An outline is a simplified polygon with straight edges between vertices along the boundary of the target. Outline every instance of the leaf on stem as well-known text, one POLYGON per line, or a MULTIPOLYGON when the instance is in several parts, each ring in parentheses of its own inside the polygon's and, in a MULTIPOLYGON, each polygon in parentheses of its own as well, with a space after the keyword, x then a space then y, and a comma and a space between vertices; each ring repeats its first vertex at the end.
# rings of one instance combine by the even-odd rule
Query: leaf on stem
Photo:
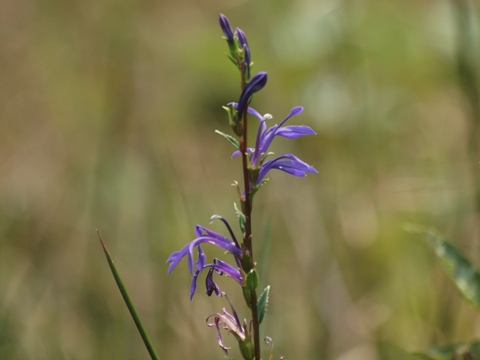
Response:
POLYGON ((246 228, 246 218, 244 214, 242 212, 237 206, 235 202, 234 205, 234 207, 236 212, 242 234, 245 234, 246 228))
POLYGON ((442 234, 435 229, 431 228, 424 228, 416 226, 409 226, 406 230, 412 233, 422 234, 426 236, 429 244, 432 248, 437 256, 441 267, 447 276, 452 282, 457 290, 476 310, 480 310, 480 273, 472 266, 471 262, 462 255, 454 246, 447 242, 442 234))
POLYGON ((254 269, 253 269, 247 274, 246 285, 247 289, 251 291, 255 290, 258 286, 259 281, 259 277, 257 271, 254 269))
POLYGON ((218 130, 215 130, 215 134, 216 133, 222 136, 232 144, 236 149, 240 150, 240 145, 237 139, 236 139, 232 136, 224 133, 218 130))
POLYGON ((424 352, 414 353, 417 359, 432 360, 446 360, 469 359, 476 359, 480 358, 480 342, 478 341, 469 343, 451 344, 433 347, 424 352))
POLYGON ((259 323, 262 323, 264 317, 267 309, 269 297, 269 294, 270 286, 267 286, 263 292, 260 296, 257 302, 257 309, 259 321, 259 323))

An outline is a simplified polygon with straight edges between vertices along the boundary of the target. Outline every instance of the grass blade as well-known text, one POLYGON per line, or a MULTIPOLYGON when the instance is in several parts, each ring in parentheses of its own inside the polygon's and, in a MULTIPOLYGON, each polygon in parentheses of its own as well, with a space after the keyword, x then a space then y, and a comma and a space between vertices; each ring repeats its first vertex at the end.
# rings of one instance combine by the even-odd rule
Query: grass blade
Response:
POLYGON ((107 259, 107 261, 112 272, 114 278, 123 298, 140 334, 148 351, 150 355, 152 360, 158 360, 158 357, 149 339, 145 329, 136 310, 119 274, 116 269, 113 261, 99 232, 97 229, 97 233, 107 259))

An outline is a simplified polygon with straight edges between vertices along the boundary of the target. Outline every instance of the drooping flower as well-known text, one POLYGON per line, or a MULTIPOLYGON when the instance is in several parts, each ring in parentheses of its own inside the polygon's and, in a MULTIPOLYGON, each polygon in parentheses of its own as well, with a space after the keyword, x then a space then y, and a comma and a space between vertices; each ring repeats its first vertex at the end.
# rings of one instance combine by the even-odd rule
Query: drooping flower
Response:
MULTIPOLYGON (((283 126, 290 118, 301 113, 304 109, 300 106, 292 109, 289 114, 280 124, 267 128, 266 121, 273 117, 268 113, 264 116, 260 115, 257 111, 250 107, 247 109, 248 113, 255 116, 260 120, 257 132, 255 147, 247 150, 249 157, 251 170, 256 172, 255 186, 260 184, 270 170, 277 169, 288 173, 292 175, 301 177, 306 176, 306 173, 319 173, 316 169, 292 154, 285 154, 271 160, 266 161, 267 156, 271 154, 268 149, 274 138, 278 136, 290 139, 295 139, 305 135, 317 135, 309 126, 297 125, 283 126)), ((241 154, 240 151, 235 151, 232 156, 237 156, 241 154)))
POLYGON ((167 261, 170 265, 168 271, 168 275, 176 267, 183 257, 188 257, 188 269, 192 275, 192 280, 190 290, 190 299, 192 299, 196 289, 198 275, 206 268, 210 268, 206 283, 207 293, 209 296, 214 292, 219 296, 219 288, 213 281, 213 271, 231 277, 236 280, 242 287, 244 282, 241 272, 237 268, 219 259, 214 259, 213 263, 209 264, 206 263, 206 256, 201 244, 208 243, 214 245, 223 249, 230 253, 234 256, 237 266, 240 266, 240 258, 242 254, 242 250, 237 241, 227 221, 223 218, 219 216, 213 216, 210 220, 219 219, 224 222, 234 241, 228 239, 222 235, 217 233, 202 226, 196 225, 194 230, 197 237, 189 243, 185 245, 182 249, 171 254, 167 261), (197 248, 197 259, 195 262, 194 249, 197 248))
POLYGON ((254 359, 254 349, 250 334, 248 332, 246 320, 242 324, 227 294, 223 293, 221 295, 228 299, 233 315, 228 312, 223 307, 223 312, 209 315, 206 320, 208 327, 215 327, 217 331, 217 336, 218 344, 227 355, 230 348, 224 345, 221 331, 222 329, 227 331, 228 334, 233 334, 239 344, 240 350, 244 359, 254 359), (212 317, 214 318, 214 322, 209 322, 212 317))
POLYGON ((237 341, 245 341, 245 332, 243 326, 239 323, 238 318, 236 319, 223 308, 223 313, 218 313, 210 315, 206 320, 209 327, 216 327, 217 331, 217 337, 219 346, 224 350, 225 354, 229 354, 228 353, 229 348, 224 345, 223 340, 221 333, 221 328, 226 330, 234 335, 237 341), (214 322, 209 323, 210 318, 214 317, 214 322))

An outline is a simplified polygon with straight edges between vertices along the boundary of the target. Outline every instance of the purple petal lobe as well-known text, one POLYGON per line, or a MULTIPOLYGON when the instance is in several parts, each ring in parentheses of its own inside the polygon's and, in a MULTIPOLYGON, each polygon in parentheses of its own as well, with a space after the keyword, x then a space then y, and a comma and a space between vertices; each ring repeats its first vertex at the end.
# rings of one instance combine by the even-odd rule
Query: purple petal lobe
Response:
POLYGON ((273 169, 277 169, 286 172, 295 176, 301 177, 306 176, 306 172, 313 173, 319 173, 315 168, 304 162, 297 157, 291 154, 286 154, 268 161, 261 165, 257 181, 258 185, 265 177, 268 172, 273 169))
POLYGON ((291 126, 287 126, 280 128, 276 131, 276 135, 291 139, 294 139, 300 137, 304 135, 316 135, 316 134, 310 127, 301 125, 293 125, 291 126))

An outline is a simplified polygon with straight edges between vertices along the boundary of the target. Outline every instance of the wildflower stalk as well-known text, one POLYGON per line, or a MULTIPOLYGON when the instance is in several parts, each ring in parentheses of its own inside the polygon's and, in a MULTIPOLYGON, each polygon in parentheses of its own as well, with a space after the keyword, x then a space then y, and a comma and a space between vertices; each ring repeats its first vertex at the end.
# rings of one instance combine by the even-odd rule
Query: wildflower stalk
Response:
POLYGON ((169 265, 168 274, 172 271, 183 258, 187 258, 189 271, 193 275, 190 287, 190 299, 194 297, 198 277, 203 270, 208 269, 206 280, 206 294, 225 297, 230 304, 232 315, 224 309, 220 312, 209 315, 206 320, 208 326, 217 330, 218 344, 227 356, 230 348, 225 345, 221 334, 224 330, 233 335, 238 342, 243 360, 261 360, 261 348, 259 328, 266 312, 270 286, 266 287, 262 294, 258 298, 256 289, 259 282, 259 278, 254 260, 252 234, 252 208, 253 198, 257 191, 268 181, 267 174, 270 170, 276 169, 297 177, 304 177, 308 173, 317 173, 316 169, 292 154, 284 154, 273 159, 266 160, 272 153, 267 150, 276 136, 293 139, 306 135, 315 135, 314 131, 307 126, 299 125, 284 126, 287 120, 303 111, 301 106, 294 107, 283 121, 270 127, 265 122, 273 117, 269 114, 262 115, 254 109, 249 107, 252 96, 267 84, 268 74, 262 71, 250 77, 251 55, 246 36, 238 27, 234 33, 227 18, 220 13, 219 21, 230 51, 229 58, 240 72, 240 82, 241 94, 237 103, 231 102, 228 107, 223 107, 227 112, 229 123, 236 137, 217 131, 236 148, 231 157, 242 156, 243 190, 235 180, 234 184, 237 188, 241 209, 234 204, 243 238, 240 244, 228 223, 221 215, 213 215, 209 221, 221 220, 227 228, 231 239, 200 225, 194 227, 196 238, 179 250, 171 254, 167 261, 169 265), (251 312, 251 319, 241 321, 233 305, 225 294, 214 281, 213 275, 232 277, 242 288, 245 301, 251 312), (202 247, 208 243, 224 250, 234 258, 235 266, 217 258, 213 258, 213 263, 208 263, 206 254, 202 247), (258 129, 254 147, 248 148, 248 113, 258 119, 258 129))
MULTIPOLYGON (((255 267, 253 256, 252 233, 252 224, 251 219, 252 207, 252 203, 250 194, 249 163, 247 151, 248 147, 248 112, 244 110, 242 125, 242 134, 240 144, 240 150, 242 154, 242 166, 244 182, 245 196, 244 208, 243 209, 246 220, 245 229, 244 242, 247 249, 247 253, 250 258, 249 261, 249 268, 245 269, 247 273, 255 267)), ((248 304, 251 310, 252 315, 253 337, 254 341, 255 357, 256 360, 261 360, 260 339, 259 329, 260 325, 257 308, 257 303, 258 299, 255 289, 250 291, 250 304, 248 304)), ((242 66, 241 76, 242 90, 246 87, 246 77, 245 66, 242 66)))
MULTIPOLYGON (((250 258, 249 261, 251 268, 246 270, 247 273, 256 266, 253 260, 252 231, 251 221, 252 205, 250 195, 249 177, 247 153, 247 112, 245 112, 243 122, 243 135, 241 143, 242 158, 245 192, 245 201, 244 209, 246 220, 245 233, 245 237, 244 241, 250 258)), ((257 297, 256 290, 251 290, 250 297, 250 302, 249 306, 252 313, 252 319, 255 355, 255 359, 260 360, 260 346, 259 323, 257 308, 257 297)))
POLYGON ((133 303, 128 293, 118 272, 117 271, 113 261, 100 234, 97 229, 97 234, 98 236, 105 254, 110 268, 114 278, 123 298, 140 334, 149 353, 152 360, 157 360, 159 359, 150 341, 146 331, 133 303))

